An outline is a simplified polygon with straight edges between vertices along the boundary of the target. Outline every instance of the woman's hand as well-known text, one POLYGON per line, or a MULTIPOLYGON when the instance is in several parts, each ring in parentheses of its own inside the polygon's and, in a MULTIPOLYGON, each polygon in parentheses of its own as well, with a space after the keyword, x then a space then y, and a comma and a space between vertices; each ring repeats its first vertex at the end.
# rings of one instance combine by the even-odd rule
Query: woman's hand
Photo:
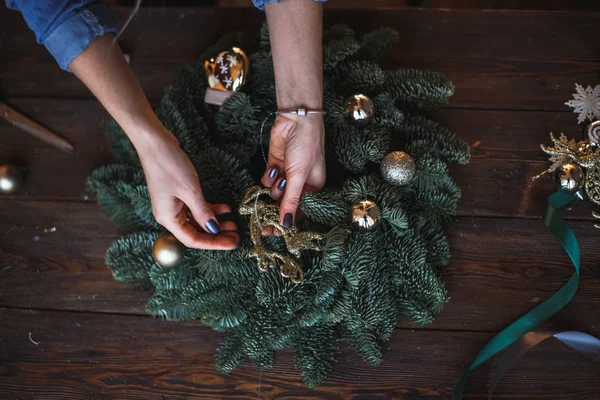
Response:
POLYGON ((162 225, 187 247, 217 250, 228 250, 236 248, 239 237, 236 231, 236 223, 228 221, 219 224, 214 216, 232 212, 227 204, 211 204, 206 202, 203 196, 196 171, 188 157, 181 149, 174 136, 165 129, 137 148, 144 171, 151 198, 153 213, 158 223, 162 225), (191 214, 190 221, 186 216, 188 208, 191 214))
POLYGON ((187 156, 181 149, 176 139, 162 124, 156 116, 117 44, 113 42, 113 35, 105 35, 92 41, 87 49, 74 59, 69 65, 71 69, 96 96, 127 134, 135 147, 141 160, 149 190, 153 212, 158 222, 166 228, 187 247, 196 248, 228 250, 236 248, 239 237, 234 222, 223 222, 220 226, 214 216, 230 212, 229 206, 222 204, 209 204, 204 199, 196 171, 187 156), (188 209, 193 217, 188 222, 187 213, 188 209))
MULTIPOLYGON (((270 34, 271 49, 274 68, 278 110, 286 110, 302 108, 320 110, 323 104, 322 29, 322 3, 303 0, 287 0, 280 3, 267 3, 265 7, 270 34)), ((289 114, 278 114, 272 129, 267 172, 263 175, 262 183, 267 186, 273 186, 272 197, 278 199, 282 197, 280 218, 284 226, 291 226, 294 221, 302 192, 320 190, 325 184, 324 135, 323 115, 311 114, 304 116, 289 114)))
POLYGON ((285 227, 289 227, 293 224, 302 193, 318 191, 325 185, 324 128, 322 115, 312 114, 306 116, 288 115, 279 114, 276 118, 271 133, 267 170, 263 176, 261 181, 264 186, 272 188, 272 197, 277 200, 282 198, 280 217, 285 227))

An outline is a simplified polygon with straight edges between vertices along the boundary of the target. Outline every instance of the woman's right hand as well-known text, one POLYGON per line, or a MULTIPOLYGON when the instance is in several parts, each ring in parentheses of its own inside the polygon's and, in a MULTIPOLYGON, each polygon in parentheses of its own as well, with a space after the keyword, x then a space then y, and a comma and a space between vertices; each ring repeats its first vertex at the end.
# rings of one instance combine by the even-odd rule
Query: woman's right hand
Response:
POLYGON ((236 223, 229 222, 218 223, 215 216, 231 212, 230 208, 224 204, 209 204, 204 199, 197 174, 192 164, 180 147, 177 140, 162 124, 153 111, 146 97, 112 35, 104 35, 93 40, 86 49, 69 64, 70 68, 96 96, 123 129, 136 148, 143 167, 151 199, 153 213, 157 221, 168 230, 187 247, 194 248, 229 250, 236 248, 239 237, 236 231, 236 223), (193 217, 188 221, 186 217, 188 209, 193 217))
POLYGON ((146 135, 147 140, 137 148, 146 178, 151 199, 153 213, 158 223, 162 225, 187 247, 215 250, 230 250, 236 248, 239 236, 236 232, 237 227, 234 222, 228 221, 219 224, 215 216, 232 212, 227 204, 212 204, 205 201, 196 171, 188 157, 180 147, 176 138, 164 128, 160 132, 150 135, 146 135), (187 220, 186 213, 189 208, 193 219, 187 220))

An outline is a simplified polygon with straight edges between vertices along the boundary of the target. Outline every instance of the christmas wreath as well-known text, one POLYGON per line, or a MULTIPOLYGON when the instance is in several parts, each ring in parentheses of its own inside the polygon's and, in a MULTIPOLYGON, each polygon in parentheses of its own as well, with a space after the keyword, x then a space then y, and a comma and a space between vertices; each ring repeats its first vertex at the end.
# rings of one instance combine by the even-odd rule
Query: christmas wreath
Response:
MULTIPOLYGON (((461 191, 448 174, 448 163, 466 164, 470 157, 468 145, 428 117, 453 94, 453 83, 435 72, 413 70, 384 71, 376 62, 392 47, 398 35, 391 29, 380 29, 358 38, 347 26, 335 26, 324 32, 324 100, 328 183, 322 192, 305 194, 300 205, 305 216, 287 237, 270 236, 258 239, 251 234, 252 223, 269 220, 267 213, 275 207, 257 186, 264 169, 261 146, 268 146, 268 135, 261 135, 261 124, 276 107, 274 76, 267 26, 263 27, 257 42, 242 34, 228 35, 206 51, 197 65, 185 65, 175 70, 173 86, 167 88, 156 114, 176 137, 198 171, 206 201, 227 204, 246 215, 236 215, 241 237, 239 247, 233 251, 184 250, 176 263, 158 263, 153 256, 153 247, 174 245, 154 218, 143 172, 133 146, 118 125, 110 123, 107 134, 119 163, 98 168, 88 179, 88 189, 95 194, 103 211, 126 233, 108 248, 105 261, 116 279, 143 288, 155 288, 146 308, 150 314, 171 320, 198 319, 216 330, 229 333, 219 348, 215 366, 226 374, 248 358, 262 368, 271 367, 274 351, 293 345, 296 361, 308 386, 319 385, 332 367, 341 342, 347 340, 369 364, 381 363, 380 343, 390 339, 400 317, 421 325, 431 323, 448 298, 440 273, 451 257, 443 229, 445 222, 455 214, 461 191), (214 91, 218 76, 206 77, 205 59, 214 63, 217 56, 234 48, 247 50, 244 84, 237 87, 220 107, 204 102, 209 83, 214 91), (313 246, 289 247, 301 233, 312 233, 313 246), (267 265, 257 254, 257 248, 279 258, 279 265, 267 265), (297 263, 301 276, 286 273, 283 268, 286 262, 297 263)), ((268 133, 272 118, 264 126, 268 133)))

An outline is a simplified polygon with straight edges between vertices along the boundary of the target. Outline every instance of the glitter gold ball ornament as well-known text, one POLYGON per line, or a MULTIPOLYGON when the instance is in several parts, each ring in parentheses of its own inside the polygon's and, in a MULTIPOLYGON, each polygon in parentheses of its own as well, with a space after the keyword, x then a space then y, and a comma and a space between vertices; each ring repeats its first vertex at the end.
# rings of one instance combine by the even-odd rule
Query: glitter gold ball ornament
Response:
POLYGON ((600 164, 596 164, 596 165, 586 170, 585 185, 585 191, 589 199, 596 204, 600 206, 600 164))
POLYGON ((249 63, 248 59, 243 50, 237 47, 234 47, 229 50, 221 52, 217 57, 205 61, 204 65, 209 87, 206 92, 205 97, 205 102, 209 104, 222 105, 227 98, 229 98, 234 91, 238 91, 245 83, 247 78, 249 63))
POLYGON ((363 230, 371 230, 375 228, 379 223, 381 219, 381 213, 379 207, 372 201, 368 200, 364 200, 356 203, 352 206, 351 215, 352 223, 359 228, 363 230))
POLYGON ((584 185, 584 174, 582 168, 577 164, 568 162, 563 164, 556 169, 554 175, 556 183, 559 189, 565 192, 570 193, 575 193, 582 189, 584 185))
POLYGON ((186 252, 186 247, 171 234, 163 234, 156 239, 153 245, 152 252, 153 257, 157 263, 164 267, 169 268, 176 266, 183 260, 186 252))
POLYGON ((357 94, 347 99, 346 104, 346 110, 351 121, 352 121, 356 124, 361 125, 366 124, 370 120, 372 116, 374 111, 374 107, 373 102, 370 98, 362 94, 357 94))
POLYGON ((599 146, 600 144, 600 120, 596 120, 587 126, 586 131, 587 129, 587 136, 590 143, 594 146, 599 146))
POLYGON ((415 165, 414 161, 410 155, 401 151, 394 151, 386 155, 382 161, 380 169, 382 177, 390 184, 401 186, 410 182, 414 176, 415 170, 415 165))
POLYGON ((20 170, 16 167, 11 165, 0 165, 0 194, 10 195, 15 193, 19 191, 22 186, 23 182, 23 175, 20 170))

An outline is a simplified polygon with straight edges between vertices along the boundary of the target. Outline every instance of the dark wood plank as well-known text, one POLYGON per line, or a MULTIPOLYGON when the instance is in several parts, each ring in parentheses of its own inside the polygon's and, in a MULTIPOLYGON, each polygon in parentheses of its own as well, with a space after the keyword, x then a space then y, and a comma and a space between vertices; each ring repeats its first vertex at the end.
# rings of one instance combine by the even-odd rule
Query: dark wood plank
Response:
MULTIPOLYGON (((343 22, 362 32, 388 25, 399 30, 402 38, 398 46, 386 59, 384 65, 391 68, 408 67, 435 69, 448 75, 457 84, 458 90, 453 104, 458 107, 565 110, 564 101, 572 95, 574 80, 589 84, 596 84, 598 59, 594 48, 600 36, 596 29, 600 16, 592 13, 552 12, 495 12, 424 10, 329 10, 324 20, 327 25, 343 22)), ((142 9, 142 11, 122 37, 123 46, 133 57, 132 65, 150 98, 158 98, 169 81, 171 71, 176 63, 195 61, 203 49, 214 42, 221 34, 229 31, 244 30, 255 35, 265 16, 256 10, 224 9, 142 9)), ((47 96, 90 97, 90 93, 75 77, 59 70, 42 47, 35 44, 33 36, 19 18, 10 18, 6 30, 12 33, 0 45, 0 50, 13 56, 0 67, 0 89, 5 95, 26 96, 42 95, 47 96)), ((115 9, 116 16, 123 20, 130 9, 115 9)))
POLYGON ((94 169, 100 166, 116 162, 107 147, 94 149, 86 148, 80 149, 72 154, 63 153, 53 148, 43 147, 16 147, 0 146, 0 162, 9 163, 22 167, 25 171, 25 181, 23 187, 18 194, 14 197, 18 199, 51 199, 85 201, 90 199, 85 187, 86 179, 94 169))
MULTIPOLYGON (((463 198, 459 206, 459 216, 493 216, 538 218, 544 210, 546 197, 556 189, 549 176, 532 183, 531 178, 545 169, 549 164, 543 161, 528 161, 485 158, 474 158, 468 166, 453 166, 451 173, 463 191, 463 198)), ((9 162, 26 168, 26 178, 23 188, 16 196, 2 196, 6 199, 27 200, 94 201, 85 190, 85 181, 94 168, 111 163, 115 161, 108 149, 81 149, 77 153, 69 155, 50 148, 0 146, 0 162, 5 163, 9 162)), ((590 210, 595 208, 587 202, 579 202, 567 216, 569 218, 592 220, 590 210)))
MULTIPOLYGON (((103 266, 103 255, 110 242, 118 236, 117 230, 101 213, 94 203, 19 202, 5 201, 0 212, 0 233, 12 226, 27 226, 26 229, 13 229, 2 236, 0 259, 0 306, 9 307, 143 314, 145 301, 151 293, 141 292, 113 280, 109 270, 103 266), (35 225, 42 228, 57 227, 57 233, 46 233, 34 229, 35 225)), ((431 329, 444 329, 497 331, 559 289, 571 277, 572 269, 566 256, 558 244, 539 220, 498 219, 492 218, 459 218, 447 228, 453 257, 451 263, 445 270, 445 279, 452 299, 431 329)), ((582 247, 582 272, 580 289, 572 303, 553 319, 553 327, 559 329, 579 329, 600 333, 600 327, 595 323, 600 317, 600 298, 596 295, 600 290, 599 270, 600 249, 597 245, 598 231, 593 228, 590 222, 573 222, 573 226, 582 247)), ((402 322, 400 326, 411 327, 408 323, 402 322)))
MULTIPOLYGON (((458 214, 468 216, 537 217, 543 212, 545 197, 555 189, 552 180, 547 177, 533 184, 530 179, 549 166, 539 148, 540 142, 548 143, 548 131, 565 132, 571 137, 580 138, 581 133, 574 114, 568 113, 445 109, 441 112, 438 119, 473 146, 473 160, 468 166, 452 167, 452 174, 464 192, 458 214)), ((65 154, 47 146, 36 139, 5 123, 0 123, 0 136, 5 146, 0 145, 0 163, 12 162, 27 168, 27 178, 23 190, 12 199, 52 199, 81 201, 88 199, 84 186, 85 180, 94 168, 115 161, 111 155, 103 133, 104 127, 102 110, 95 100, 76 100, 26 99, 10 98, 11 104, 52 129, 64 135, 73 142, 78 152, 72 155, 65 154)), ((574 218, 591 219, 590 204, 581 203, 567 217, 574 218)))
MULTIPOLYGON (((104 133, 106 113, 100 103, 94 99, 42 98, 8 98, 2 99, 8 104, 37 122, 71 141, 77 150, 86 149, 94 149, 99 152, 107 143, 104 133)), ((0 144, 7 146, 24 146, 31 147, 36 146, 51 149, 50 146, 0 119, 0 144)))
MULTIPOLYGON (((548 142, 548 133, 552 131, 558 134, 562 131, 570 137, 579 139, 583 137, 582 132, 584 125, 578 125, 576 114, 567 112, 478 110, 447 108, 439 111, 435 117, 436 120, 458 134, 462 138, 473 146, 473 157, 525 160, 545 160, 544 154, 539 150, 539 143, 548 142)), ((100 151, 108 145, 104 136, 105 122, 109 118, 100 104, 94 99, 8 97, 5 101, 38 122, 72 141, 77 149, 95 149, 100 151)), ((27 147, 38 146, 48 147, 47 145, 5 122, 0 121, 0 144, 7 146, 23 146, 27 147)))
MULTIPOLYGON (((596 27, 600 19, 599 13, 536 11, 442 10, 409 9, 397 10, 372 9, 366 10, 330 10, 324 14, 324 25, 346 23, 360 34, 385 26, 396 28, 403 38, 398 45, 397 53, 416 50, 421 56, 426 55, 437 59, 437 51, 443 49, 457 59, 467 56, 497 60, 501 59, 558 61, 562 60, 595 61, 598 55, 592 45, 597 36, 596 27), (454 41, 457 37, 469 40, 454 41), (519 37, 523 42, 514 42, 519 37)), ((126 51, 130 45, 135 44, 135 59, 142 62, 189 59, 217 40, 223 33, 241 31, 257 36, 257 30, 265 20, 264 13, 255 9, 245 10, 230 8, 173 7, 157 8, 143 8, 120 38, 126 51)), ((13 55, 13 61, 24 60, 30 62, 51 61, 52 57, 40 46, 35 43, 33 34, 18 14, 7 10, 3 7, 0 12, 9 14, 5 27, 7 34, 2 44, 2 49, 13 55)), ((131 11, 129 7, 117 7, 112 9, 117 19, 122 22, 127 19, 131 11)))
MULTIPOLYGON (((323 385, 315 389, 305 388, 294 365, 291 349, 286 349, 277 356, 274 369, 261 373, 250 365, 244 365, 229 375, 220 375, 213 368, 214 353, 222 334, 215 333, 195 322, 171 323, 143 317, 57 312, 33 312, 1 309, 0 315, 6 323, 0 324, 1 347, 0 352, 0 394, 4 398, 40 399, 44 398, 95 399, 129 399, 274 398, 360 399, 369 398, 448 398, 464 368, 481 345, 489 338, 489 334, 443 331, 400 330, 385 347, 385 361, 380 367, 368 367, 349 347, 344 347, 333 370, 323 385), (431 375, 431 365, 436 365, 435 374, 431 375), (31 343, 29 334, 38 344, 31 343)), ((593 399, 599 388, 599 372, 592 362, 563 347, 550 344, 523 359, 499 386, 499 398, 542 399, 563 398, 568 394, 569 399, 593 399), (566 379, 562 370, 568 370, 577 375, 577 380, 566 379)), ((485 368, 474 374, 468 393, 478 399, 485 394, 485 382, 489 373, 485 368)))

